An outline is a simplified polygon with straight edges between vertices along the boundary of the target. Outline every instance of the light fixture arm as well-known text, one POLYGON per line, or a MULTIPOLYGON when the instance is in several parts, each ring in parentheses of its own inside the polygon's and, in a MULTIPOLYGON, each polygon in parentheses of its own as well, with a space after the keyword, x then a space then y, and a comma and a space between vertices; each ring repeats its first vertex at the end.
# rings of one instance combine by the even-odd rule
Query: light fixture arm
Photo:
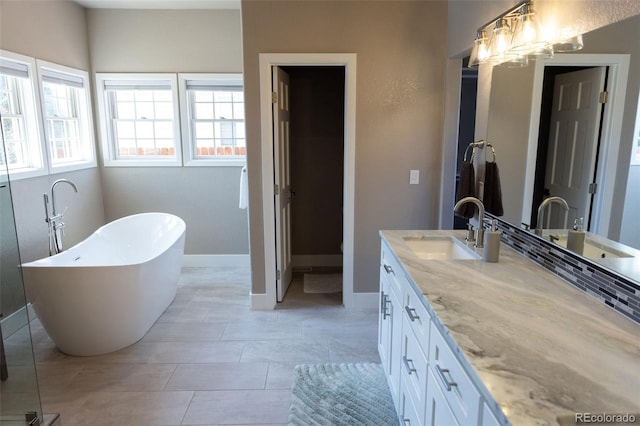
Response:
POLYGON ((484 30, 489 26, 497 21, 508 18, 515 18, 519 15, 515 12, 519 12, 524 6, 531 7, 532 1, 530 0, 523 0, 513 7, 492 19, 488 21, 484 24, 478 28, 477 32, 484 30))

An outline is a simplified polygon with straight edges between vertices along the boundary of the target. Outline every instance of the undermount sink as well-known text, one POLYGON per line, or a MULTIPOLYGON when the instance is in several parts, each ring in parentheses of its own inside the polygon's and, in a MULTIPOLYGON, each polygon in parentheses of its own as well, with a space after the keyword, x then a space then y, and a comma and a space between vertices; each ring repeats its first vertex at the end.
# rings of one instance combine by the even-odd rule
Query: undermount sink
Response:
POLYGON ((403 237, 404 241, 407 245, 418 258, 428 260, 441 260, 464 259, 480 259, 481 257, 470 248, 454 237, 448 236, 419 236, 417 237, 403 237))
MULTIPOLYGON (((582 255, 587 258, 594 259, 619 258, 625 258, 634 257, 633 255, 609 246, 598 241, 596 241, 587 237, 584 244, 584 249, 582 255)), ((557 241, 558 244, 563 247, 567 247, 567 234, 563 235, 560 235, 557 241)))

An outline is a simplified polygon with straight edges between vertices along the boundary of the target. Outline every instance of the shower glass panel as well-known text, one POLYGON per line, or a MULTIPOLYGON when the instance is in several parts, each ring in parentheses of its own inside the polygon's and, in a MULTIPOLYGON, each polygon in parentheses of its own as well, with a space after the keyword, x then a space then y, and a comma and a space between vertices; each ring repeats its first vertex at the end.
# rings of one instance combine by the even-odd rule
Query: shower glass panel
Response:
POLYGON ((0 315, 0 362, 0 425, 28 425, 34 417, 43 419, 37 382, 34 355, 29 324, 29 320, 22 276, 19 266, 21 263, 19 254, 11 192, 6 160, 11 153, 5 150, 3 126, 0 126, 0 133, 2 144, 0 151, 0 315))

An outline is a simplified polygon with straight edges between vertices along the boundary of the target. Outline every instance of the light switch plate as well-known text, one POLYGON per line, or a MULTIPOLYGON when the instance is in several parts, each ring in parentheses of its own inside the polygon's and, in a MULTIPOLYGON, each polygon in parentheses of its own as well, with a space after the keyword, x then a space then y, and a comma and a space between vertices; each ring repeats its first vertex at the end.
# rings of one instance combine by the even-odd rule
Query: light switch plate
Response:
POLYGON ((410 170, 410 178, 409 183, 412 184, 419 184, 419 170, 410 170))

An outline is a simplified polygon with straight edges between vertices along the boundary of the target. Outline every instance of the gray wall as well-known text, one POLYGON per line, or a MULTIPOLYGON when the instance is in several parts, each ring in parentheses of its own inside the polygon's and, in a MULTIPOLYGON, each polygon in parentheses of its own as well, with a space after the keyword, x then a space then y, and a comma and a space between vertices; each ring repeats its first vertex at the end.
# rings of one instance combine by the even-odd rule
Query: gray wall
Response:
POLYGON ((629 170, 629 175, 627 185, 627 189, 620 242, 640 250, 640 232, 638 228, 638 213, 640 210, 640 165, 632 165, 629 170))
MULTIPOLYGON (((533 80, 533 66, 521 69, 513 69, 505 67, 497 67, 493 69, 490 104, 488 116, 488 128, 487 139, 496 145, 502 180, 503 197, 505 201, 505 219, 515 224, 519 224, 521 220, 521 207, 523 202, 524 174, 527 160, 526 153, 530 117, 533 80)), ((640 15, 618 22, 590 32, 584 35, 584 47, 579 53, 627 53, 631 55, 629 74, 622 126, 614 202, 609 225, 609 238, 619 241, 623 212, 626 204, 633 203, 632 199, 625 201, 625 197, 638 197, 638 193, 626 185, 629 168, 631 145, 635 139, 634 131, 640 86, 640 15)))
MULTIPOLYGON (((85 9, 71 2, 65 1, 5 1, 0 3, 0 48, 14 52, 60 64, 89 71, 89 54, 86 28, 85 9)), ((54 180, 63 177, 73 180, 79 188, 79 194, 60 188, 57 205, 69 207, 64 219, 66 224, 64 242, 67 247, 80 241, 104 223, 100 177, 99 170, 95 168, 28 179, 16 180, 11 181, 14 208, 21 256, 23 262, 34 260, 48 255, 48 240, 42 194, 49 191, 50 186, 54 180)))
POLYGON ((380 246, 378 229, 436 228, 439 201, 440 143, 442 131, 447 7, 447 2, 414 2, 392 1, 358 2, 300 1, 242 1, 243 34, 250 204, 250 238, 253 294, 265 293, 263 233, 265 225, 262 219, 261 160, 258 53, 263 52, 321 52, 357 54, 355 195, 354 292, 377 292, 379 285, 378 263, 380 246), (409 169, 420 169, 420 184, 409 186, 409 169))
MULTIPOLYGON (((87 13, 92 72, 183 72, 242 73, 242 55, 240 10, 123 10, 89 9, 87 13)), ((245 254, 249 253, 247 212, 238 208, 240 167, 158 167, 146 168, 108 167, 102 169, 102 189, 107 221, 130 214, 146 211, 163 211, 180 215, 187 225, 185 254, 245 254)))
MULTIPOLYGON (((447 228, 452 222, 448 215, 454 204, 455 160, 455 148, 450 141, 457 139, 457 123, 459 91, 460 67, 459 59, 470 53, 477 28, 517 4, 517 0, 458 0, 449 2, 447 45, 448 68, 447 77, 446 133, 442 139, 443 153, 443 165, 441 203, 441 224, 447 228)), ((636 0, 585 0, 578 2, 562 0, 547 0, 534 3, 540 17, 551 16, 559 23, 572 26, 576 33, 585 33, 638 14, 640 10, 640 3, 636 0)), ((489 118, 489 99, 491 90, 492 68, 484 66, 479 71, 476 117, 476 139, 487 139, 487 125, 489 118)), ((626 182, 626 176, 621 176, 622 180, 626 182)))

